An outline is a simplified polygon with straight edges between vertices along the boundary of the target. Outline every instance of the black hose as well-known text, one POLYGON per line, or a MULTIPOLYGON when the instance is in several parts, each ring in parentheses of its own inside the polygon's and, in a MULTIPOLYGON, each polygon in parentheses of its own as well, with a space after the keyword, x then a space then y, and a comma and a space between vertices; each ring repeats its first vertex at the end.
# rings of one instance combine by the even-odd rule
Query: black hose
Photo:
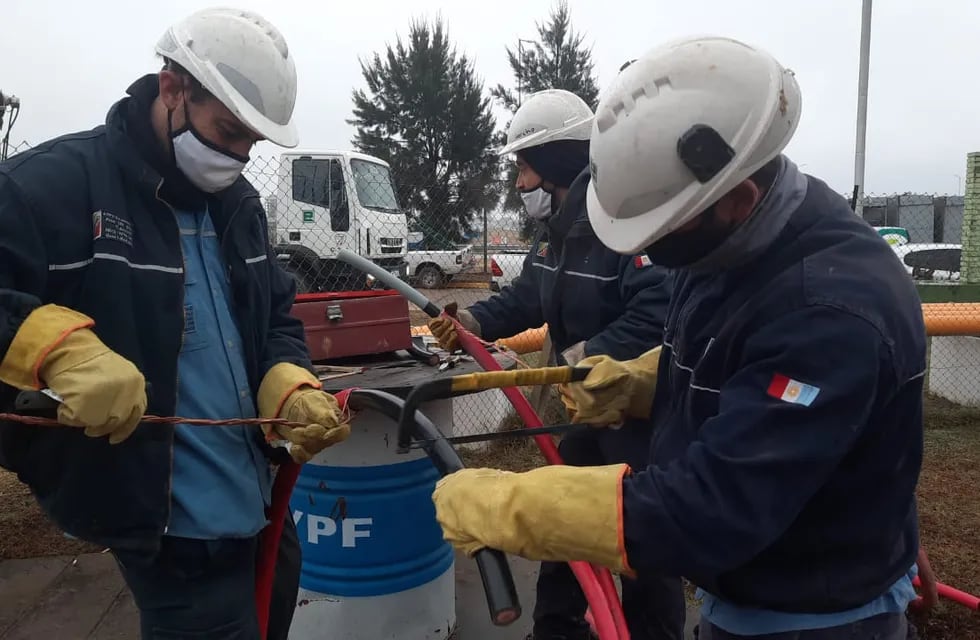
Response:
MULTIPOLYGON (((401 401, 401 413, 392 417, 398 424, 396 453, 406 453, 410 450, 412 438, 417 435, 420 416, 424 417, 418 409, 420 405, 429 400, 450 398, 453 394, 452 385, 452 378, 442 378, 415 386, 404 401, 401 401)), ((438 434, 437 439, 442 438, 438 434)))
MULTIPOLYGON (((485 548, 475 553, 475 557, 480 573, 492 622, 498 626, 505 626, 517 620, 522 615, 521 607, 511 571, 505 555, 501 551, 485 548)), ((413 435, 422 443, 422 448, 443 477, 465 467, 454 449, 430 420, 419 411, 414 411, 413 435)), ((350 394, 347 405, 354 410, 366 408, 372 409, 394 421, 398 421, 403 412, 405 402, 396 396, 382 391, 366 389, 354 389, 350 394)))

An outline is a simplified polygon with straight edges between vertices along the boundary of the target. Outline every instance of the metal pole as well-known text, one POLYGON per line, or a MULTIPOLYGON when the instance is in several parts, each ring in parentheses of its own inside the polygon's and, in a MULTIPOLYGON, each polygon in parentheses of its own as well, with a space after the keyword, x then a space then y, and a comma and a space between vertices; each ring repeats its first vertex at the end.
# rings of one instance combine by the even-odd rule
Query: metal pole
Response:
POLYGON ((857 215, 862 216, 863 212, 864 183, 865 173, 868 85, 872 8, 872 0, 863 0, 860 51, 857 119, 856 128, 855 167, 854 179, 855 191, 854 211, 857 215))
POLYGON ((518 38, 518 53, 519 61, 518 84, 518 97, 517 106, 520 107, 522 103, 523 86, 524 86, 525 63, 524 42, 534 44, 535 41, 527 39, 518 38))
POLYGON ((492 281, 492 275, 490 274, 488 252, 488 219, 487 210, 484 206, 483 211, 483 268, 484 274, 489 275, 492 281))
POLYGON ((523 39, 518 39, 518 55, 519 59, 518 80, 518 98, 517 103, 520 108, 522 101, 522 93, 523 71, 524 66, 523 43, 523 39))

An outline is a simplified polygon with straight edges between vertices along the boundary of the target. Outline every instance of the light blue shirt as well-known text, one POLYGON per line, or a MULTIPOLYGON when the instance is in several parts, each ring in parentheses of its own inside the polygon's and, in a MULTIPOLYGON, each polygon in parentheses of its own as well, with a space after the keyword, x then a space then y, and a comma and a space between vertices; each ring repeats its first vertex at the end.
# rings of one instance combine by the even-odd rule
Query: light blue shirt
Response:
MULTIPOLYGON (((256 417, 256 407, 247 377, 241 337, 230 309, 231 296, 229 279, 212 221, 206 211, 198 213, 177 211, 185 269, 185 329, 178 364, 177 415, 194 418, 223 419, 256 417)), ((258 427, 253 425, 213 427, 186 425, 176 426, 173 463, 171 515, 167 535, 201 539, 238 538, 255 536, 267 523, 264 510, 271 500, 271 470, 255 439, 258 427)))
POLYGON ((732 604, 698 589, 695 597, 702 599, 701 616, 716 626, 732 634, 749 636, 828 628, 844 625, 885 613, 905 613, 909 603, 918 597, 911 582, 917 574, 917 565, 913 564, 905 576, 896 581, 886 593, 864 606, 840 612, 816 614, 789 613, 742 607, 732 604))

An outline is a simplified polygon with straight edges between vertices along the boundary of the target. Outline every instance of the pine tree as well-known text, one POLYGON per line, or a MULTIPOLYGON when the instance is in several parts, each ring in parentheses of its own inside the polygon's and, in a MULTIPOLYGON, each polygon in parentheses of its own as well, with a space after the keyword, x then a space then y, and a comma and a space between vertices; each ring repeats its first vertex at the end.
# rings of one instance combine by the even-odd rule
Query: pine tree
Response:
POLYGON ((472 232, 482 209, 495 207, 500 197, 496 175, 499 163, 493 151, 496 123, 491 111, 491 99, 484 94, 484 86, 467 55, 456 53, 441 18, 431 22, 416 20, 410 26, 407 44, 398 36, 395 46, 388 45, 384 54, 375 53, 369 64, 360 63, 367 90, 353 90, 353 118, 347 121, 356 127, 356 134, 352 142, 356 149, 383 159, 391 164, 400 203, 410 214, 412 228, 425 233, 425 248, 449 248, 472 232))
MULTIPOLYGON (((585 36, 573 30, 569 8, 566 0, 559 0, 544 24, 536 23, 538 38, 529 45, 523 47, 521 41, 514 48, 506 47, 508 59, 516 83, 512 89, 499 84, 490 92, 498 102, 512 113, 516 112, 522 101, 535 92, 547 89, 562 89, 575 93, 594 109, 597 105, 599 93, 598 82, 594 72, 591 47, 585 46, 585 36)), ((506 171, 506 193, 504 209, 523 212, 523 204, 513 185, 516 178, 516 169, 508 157, 506 171)), ((534 221, 525 217, 521 235, 527 238, 534 232, 534 221)), ((506 128, 497 135, 497 144, 502 145, 506 140, 506 128)))

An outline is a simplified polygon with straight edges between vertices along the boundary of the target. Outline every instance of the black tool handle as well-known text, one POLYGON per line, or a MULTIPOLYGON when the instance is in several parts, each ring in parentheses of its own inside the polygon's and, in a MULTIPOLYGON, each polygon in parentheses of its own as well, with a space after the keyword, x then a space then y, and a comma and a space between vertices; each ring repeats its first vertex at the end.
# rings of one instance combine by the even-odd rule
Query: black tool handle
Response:
POLYGON ((27 415, 52 414, 56 414, 59 406, 60 402, 40 391, 20 391, 15 399, 14 406, 14 412, 18 414, 27 415))
MULTIPOLYGON (((56 417, 60 402, 42 391, 31 390, 19 392, 14 401, 14 413, 25 415, 56 417)), ((151 383, 147 382, 145 388, 148 400, 151 393, 152 387, 151 383)))
MULTIPOLYGON (((485 548, 475 553, 492 622, 498 626, 505 626, 520 618, 522 610, 513 577, 505 555, 501 551, 485 548)), ((411 422, 416 436, 425 443, 424 450, 439 472, 444 476, 464 468, 463 464, 457 453, 428 418, 419 411, 408 414, 414 418, 411 422)), ((352 409, 370 408, 395 421, 405 414, 405 402, 396 396, 382 391, 357 389, 350 392, 349 405, 352 409)))

